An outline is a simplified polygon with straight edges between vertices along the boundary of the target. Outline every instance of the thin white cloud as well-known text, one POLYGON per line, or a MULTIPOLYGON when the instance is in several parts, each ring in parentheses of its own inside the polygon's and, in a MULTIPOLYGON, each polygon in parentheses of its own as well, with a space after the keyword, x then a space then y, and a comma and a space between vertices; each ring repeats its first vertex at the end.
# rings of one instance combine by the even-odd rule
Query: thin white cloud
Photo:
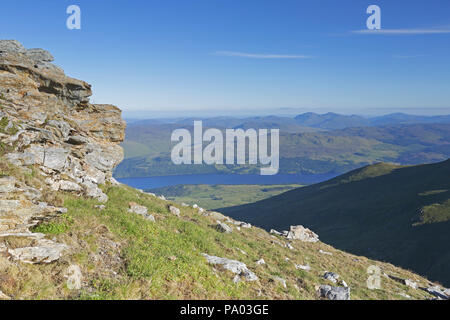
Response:
POLYGON ((293 54, 265 54, 249 53, 230 51, 217 51, 213 54, 222 56, 239 57, 245 58, 262 59, 306 59, 313 58, 312 56, 293 54))
POLYGON ((410 59, 423 57, 426 55, 395 55, 392 57, 399 59, 410 59))
POLYGON ((438 34, 450 34, 450 28, 413 28, 409 29, 389 29, 371 30, 367 29, 350 31, 351 33, 358 34, 381 35, 415 35, 438 34))

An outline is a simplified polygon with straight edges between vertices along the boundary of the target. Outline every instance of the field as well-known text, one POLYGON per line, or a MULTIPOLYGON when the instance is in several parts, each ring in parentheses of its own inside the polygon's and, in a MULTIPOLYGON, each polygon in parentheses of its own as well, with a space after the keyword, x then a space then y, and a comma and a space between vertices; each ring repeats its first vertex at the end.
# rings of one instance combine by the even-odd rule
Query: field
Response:
POLYGON ((183 202, 192 205, 197 204, 204 208, 212 210, 213 209, 239 205, 253 202, 271 197, 295 188, 301 187, 301 185, 291 184, 285 185, 182 185, 153 189, 147 191, 160 195, 164 195, 167 199, 175 201, 179 203, 183 202))

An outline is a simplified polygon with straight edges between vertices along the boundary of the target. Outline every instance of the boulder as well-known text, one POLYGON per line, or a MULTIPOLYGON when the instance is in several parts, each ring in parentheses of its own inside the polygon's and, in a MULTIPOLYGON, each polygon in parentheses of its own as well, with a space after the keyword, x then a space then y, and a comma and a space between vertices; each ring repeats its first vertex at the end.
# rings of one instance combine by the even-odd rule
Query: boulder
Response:
POLYGON ((149 212, 148 211, 147 207, 139 205, 138 204, 134 202, 130 202, 128 212, 133 213, 140 215, 145 215, 149 212))
POLYGON ((202 255, 207 259, 208 263, 215 265, 220 265, 225 269, 230 271, 243 278, 247 281, 255 281, 259 279, 253 272, 249 270, 245 264, 241 262, 236 260, 232 260, 215 256, 212 256, 205 254, 202 255))
POLYGON ((320 297, 325 298, 331 300, 350 300, 350 288, 342 287, 334 287, 327 285, 321 285, 319 288, 319 293, 320 297))
POLYGON ((145 219, 149 221, 154 222, 156 221, 153 215, 149 214, 148 215, 148 211, 147 207, 139 205, 133 202, 131 202, 129 203, 130 209, 129 207, 128 212, 133 213, 140 215, 145 219))
POLYGON ((25 263, 33 264, 46 263, 50 263, 60 258, 62 254, 62 252, 68 248, 65 244, 55 243, 49 240, 46 241, 42 240, 40 245, 32 247, 26 247, 7 250, 14 260, 18 260, 25 263))
POLYGON ((77 183, 70 181, 64 180, 62 180, 58 182, 59 188, 59 190, 68 191, 81 191, 82 189, 77 183))
POLYGON ((31 59, 37 61, 41 61, 50 62, 54 61, 54 57, 47 51, 43 49, 37 48, 33 48, 35 49, 30 49, 26 50, 25 55, 31 59))
POLYGON ((181 213, 180 209, 174 206, 170 205, 169 207, 169 211, 174 215, 178 217, 179 217, 181 213))
POLYGON ((291 226, 290 229, 289 233, 287 234, 287 238, 290 239, 294 239, 299 240, 305 242, 315 242, 319 241, 319 236, 309 229, 304 227, 300 225, 297 226, 291 226))

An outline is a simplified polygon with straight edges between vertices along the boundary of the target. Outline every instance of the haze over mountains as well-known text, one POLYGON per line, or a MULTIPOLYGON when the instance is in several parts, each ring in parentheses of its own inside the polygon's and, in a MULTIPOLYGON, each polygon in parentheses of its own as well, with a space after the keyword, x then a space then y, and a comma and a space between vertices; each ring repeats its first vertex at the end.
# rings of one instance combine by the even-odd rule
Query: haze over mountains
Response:
MULTIPOLYGON (((436 116, 418 116, 399 113, 370 118, 354 115, 304 113, 294 118, 273 116, 255 117, 241 119, 230 117, 203 118, 203 126, 207 128, 211 127, 223 130, 229 128, 280 129, 280 173, 289 174, 340 174, 370 164, 382 161, 404 164, 415 164, 442 161, 450 157, 450 115, 436 116)), ((239 166, 173 165, 170 159, 170 152, 173 145, 170 140, 171 132, 178 128, 192 129, 194 118, 186 119, 156 119, 136 121, 129 124, 126 131, 126 140, 122 145, 125 151, 125 159, 116 169, 115 176, 119 178, 128 177, 141 177, 184 174, 226 173, 243 174, 260 172, 257 166, 239 166)))

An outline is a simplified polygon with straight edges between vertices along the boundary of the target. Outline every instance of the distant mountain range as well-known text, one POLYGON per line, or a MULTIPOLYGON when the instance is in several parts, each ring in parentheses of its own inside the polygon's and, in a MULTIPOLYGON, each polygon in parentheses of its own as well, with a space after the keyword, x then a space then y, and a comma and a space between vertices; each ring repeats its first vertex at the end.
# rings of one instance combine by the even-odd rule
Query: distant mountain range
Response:
POLYGON ((365 117, 358 115, 344 115, 331 112, 323 114, 308 112, 293 117, 279 116, 261 116, 240 118, 223 116, 218 117, 202 118, 150 119, 146 120, 130 119, 126 122, 131 126, 140 126, 162 124, 192 125, 194 120, 202 120, 204 125, 209 127, 228 128, 279 128, 283 131, 292 132, 308 132, 322 130, 333 130, 351 127, 378 126, 406 124, 431 123, 450 123, 450 115, 425 116, 400 113, 394 113, 381 116, 371 117, 365 117))
POLYGON ((400 113, 396 113, 375 117, 368 118, 356 115, 343 115, 334 113, 318 114, 309 112, 299 115, 294 118, 299 125, 316 128, 324 129, 328 130, 341 129, 353 127, 377 126, 407 124, 428 123, 450 123, 450 115, 436 116, 425 116, 411 115, 400 113))
MULTIPOLYGON (((203 126, 207 128, 211 127, 223 130, 227 128, 257 129, 266 128, 280 128, 280 173, 289 174, 340 174, 370 164, 382 161, 403 164, 427 163, 441 161, 450 157, 450 116, 417 116, 402 114, 393 114, 379 117, 367 118, 353 115, 349 116, 332 113, 323 114, 305 113, 294 118, 273 116, 244 118, 220 117, 203 119, 203 126)), ((125 151, 125 160, 116 168, 115 176, 119 178, 185 174, 232 173, 236 174, 259 173, 258 166, 240 166, 174 165, 170 159, 171 148, 175 144, 170 141, 172 131, 181 127, 192 130, 194 118, 167 120, 169 119, 135 121, 128 125, 126 132, 126 139, 122 145, 125 151)))
POLYGON ((276 196, 247 205, 218 209, 222 212, 236 219, 244 220, 267 229, 274 228, 285 230, 291 225, 302 224, 319 233, 324 241, 340 249, 403 266, 450 286, 450 164, 450 160, 433 164, 413 166, 399 166, 382 163, 362 168, 340 176, 326 182, 292 190, 276 196))

